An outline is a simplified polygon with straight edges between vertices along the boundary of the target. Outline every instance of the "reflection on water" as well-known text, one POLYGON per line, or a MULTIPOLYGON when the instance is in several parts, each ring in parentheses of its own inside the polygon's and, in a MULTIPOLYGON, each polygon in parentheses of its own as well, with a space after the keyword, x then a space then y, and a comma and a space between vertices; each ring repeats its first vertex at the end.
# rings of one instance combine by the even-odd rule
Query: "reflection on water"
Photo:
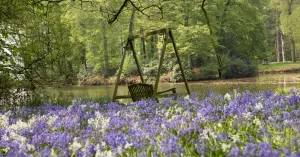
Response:
MULTIPOLYGON (((233 89, 237 89, 241 92, 247 90, 253 92, 257 92, 267 90, 273 90, 283 89, 287 90, 293 88, 300 89, 300 74, 269 74, 267 75, 261 75, 257 77, 249 78, 234 79, 224 80, 202 81, 194 82, 189 82, 189 85, 191 92, 197 92, 195 93, 205 94, 209 88, 213 93, 217 93, 224 94, 233 91, 233 89)), ((85 97, 95 98, 103 96, 112 96, 114 88, 114 86, 75 86, 71 87, 64 87, 58 90, 68 97, 73 98, 85 97)), ((159 86, 159 90, 163 90, 175 87, 179 93, 187 93, 185 88, 184 83, 161 83, 159 86)), ((117 95, 127 95, 128 91, 127 86, 119 86, 117 95)))

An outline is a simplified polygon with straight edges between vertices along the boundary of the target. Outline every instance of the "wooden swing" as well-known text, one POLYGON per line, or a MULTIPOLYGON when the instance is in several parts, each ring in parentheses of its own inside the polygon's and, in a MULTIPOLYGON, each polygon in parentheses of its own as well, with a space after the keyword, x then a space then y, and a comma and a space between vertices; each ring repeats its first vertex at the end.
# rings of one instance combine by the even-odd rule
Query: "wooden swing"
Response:
POLYGON ((116 102, 116 99, 123 99, 130 98, 134 101, 138 101, 142 99, 152 98, 156 99, 159 97, 163 97, 168 95, 163 95, 163 93, 170 92, 171 90, 174 95, 176 92, 176 88, 172 88, 164 91, 158 92, 158 86, 160 79, 161 72, 164 59, 164 55, 166 50, 166 46, 169 40, 173 45, 173 46, 175 53, 182 75, 186 88, 188 94, 190 94, 188 83, 185 76, 181 62, 179 57, 178 52, 174 38, 172 32, 170 28, 166 28, 158 30, 142 34, 140 34, 128 37, 126 45, 123 51, 122 59, 120 65, 119 70, 117 74, 117 78, 114 91, 112 100, 116 102), (141 70, 140 65, 138 61, 136 52, 133 45, 133 41, 138 38, 144 38, 148 36, 155 35, 157 34, 163 34, 164 36, 163 45, 160 58, 158 70, 154 87, 150 84, 146 84, 144 83, 144 79, 141 70), (123 95, 117 96, 117 92, 120 81, 120 78, 123 67, 124 62, 126 55, 126 51, 129 51, 127 50, 131 50, 133 54, 134 59, 137 66, 137 69, 142 83, 135 84, 128 86, 130 95, 123 95))

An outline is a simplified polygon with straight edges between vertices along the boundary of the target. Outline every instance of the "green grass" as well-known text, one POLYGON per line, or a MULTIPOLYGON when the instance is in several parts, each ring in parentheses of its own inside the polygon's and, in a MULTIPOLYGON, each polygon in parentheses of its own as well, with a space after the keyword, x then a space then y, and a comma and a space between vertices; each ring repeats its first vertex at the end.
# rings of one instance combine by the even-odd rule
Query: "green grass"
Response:
POLYGON ((261 64, 258 66, 259 70, 272 70, 287 69, 292 69, 298 67, 300 68, 300 62, 281 62, 279 63, 273 62, 266 65, 263 65, 261 64))

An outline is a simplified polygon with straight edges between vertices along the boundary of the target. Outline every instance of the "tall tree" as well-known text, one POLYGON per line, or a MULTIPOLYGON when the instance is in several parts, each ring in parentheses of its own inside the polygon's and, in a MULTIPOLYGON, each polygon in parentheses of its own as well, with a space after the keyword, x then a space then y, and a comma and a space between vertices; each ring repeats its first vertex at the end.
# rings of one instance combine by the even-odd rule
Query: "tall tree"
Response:
POLYGON ((281 37, 281 44, 282 52, 281 50, 282 56, 282 61, 285 62, 286 61, 285 56, 285 49, 286 51, 285 46, 285 34, 283 30, 280 31, 281 37))
POLYGON ((281 14, 280 15, 281 26, 284 31, 285 39, 288 40, 289 40, 291 55, 291 61, 295 62, 296 60, 296 52, 297 46, 296 48, 297 43, 295 42, 295 38, 297 38, 297 37, 294 32, 296 32, 297 25, 300 25, 299 20, 296 19, 294 15, 298 13, 295 12, 296 9, 300 7, 300 1, 298 0, 274 0, 273 2, 272 0, 271 6, 278 9, 279 10, 281 14))
POLYGON ((278 29, 276 32, 276 41, 275 45, 276 53, 277 62, 280 62, 280 44, 281 46, 280 39, 280 32, 278 29))

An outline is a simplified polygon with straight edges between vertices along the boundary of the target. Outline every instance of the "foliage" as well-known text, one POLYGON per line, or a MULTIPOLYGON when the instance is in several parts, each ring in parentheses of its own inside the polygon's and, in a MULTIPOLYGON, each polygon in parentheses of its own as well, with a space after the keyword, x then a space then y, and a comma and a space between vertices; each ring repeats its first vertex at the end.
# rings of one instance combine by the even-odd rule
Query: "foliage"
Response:
POLYGON ((234 78, 247 77, 256 76, 258 71, 258 69, 256 63, 254 62, 247 63, 247 62, 239 58, 231 58, 227 64, 227 65, 224 71, 224 77, 227 78, 234 78))
POLYGON ((288 51, 292 52, 288 54, 291 54, 286 56, 295 63, 295 56, 297 60, 299 57, 299 53, 296 53, 296 51, 299 51, 299 22, 299 8, 300 10, 299 0, 290 0, 292 1, 286 0, 273 0, 275 1, 270 1, 270 5, 269 3, 270 8, 274 10, 278 14, 276 18, 276 30, 280 30, 284 37, 283 41, 286 43, 286 51, 288 51))
POLYGON ((47 104, 34 108, 23 107, 15 110, 3 111, 0 115, 0 128, 1 142, 0 154, 10 156, 32 155, 37 156, 135 156, 255 156, 295 156, 299 153, 299 107, 300 99, 298 91, 290 91, 290 96, 281 95, 268 91, 257 93, 251 93, 247 91, 240 93, 236 92, 222 96, 214 94, 208 91, 204 98, 200 100, 200 95, 194 94, 184 98, 167 98, 158 103, 152 100, 145 100, 125 105, 121 105, 117 103, 100 104, 79 99, 73 102, 71 106, 58 106, 47 104))
MULTIPOLYGON (((180 69, 178 64, 176 64, 173 68, 171 75, 170 81, 171 80, 175 80, 177 82, 184 81, 182 75, 182 73, 180 69)), ((188 68, 183 68, 185 69, 184 72, 185 76, 187 80, 192 80, 194 75, 194 71, 192 69, 188 68)))
MULTIPOLYGON (((284 0, 242 0, 212 0, 208 1, 184 0, 163 1, 159 0, 138 0, 84 1, 80 0, 76 1, 67 0, 57 1, 22 0, 18 1, 2 0, 0 4, 0 71, 8 71, 10 79, 4 84, 9 85, 8 90, 19 88, 23 90, 33 91, 43 86, 80 83, 91 77, 114 77, 119 66, 123 50, 129 34, 143 33, 165 27, 172 28, 181 59, 188 78, 193 80, 251 76, 256 73, 256 62, 266 58, 272 58, 274 49, 274 36, 279 26, 283 28, 288 36, 295 41, 296 48, 298 52, 300 43, 299 26, 299 5, 298 0, 288 3, 284 0), (239 64, 246 68, 239 74, 230 69, 240 68, 239 64), (227 62, 227 58, 233 58, 237 63, 227 62), (192 69, 201 68, 201 73, 195 73, 192 69), (207 15, 201 10, 202 3, 207 15), (210 26, 206 24, 209 19, 210 26), (280 23, 277 22, 280 17, 280 23)), ((134 46, 140 60, 143 72, 147 77, 155 75, 156 68, 164 36, 160 34, 142 39, 135 39, 134 46)), ((166 50, 163 74, 171 76, 170 80, 179 81, 181 78, 172 47, 169 43, 166 50)), ((123 76, 138 75, 132 56, 128 55, 124 65, 123 76)), ((285 43, 290 44, 292 40, 285 43)))
POLYGON ((194 79, 197 80, 197 79, 201 80, 208 79, 213 79, 217 78, 218 74, 218 70, 217 72, 216 67, 217 65, 212 63, 210 64, 208 64, 204 66, 200 67, 200 72, 197 74, 196 74, 194 79))
POLYGON ((139 75, 138 70, 132 55, 128 55, 130 56, 126 56, 123 67, 123 75, 126 76, 135 76, 139 75))
MULTIPOLYGON (((155 59, 152 60, 151 59, 148 63, 144 63, 142 68, 143 76, 145 76, 146 83, 147 82, 155 82, 156 77, 158 69, 159 60, 155 59)), ((173 67, 173 63, 172 62, 166 63, 168 62, 164 61, 161 72, 163 73, 167 73, 171 71, 171 70, 169 69, 173 67)), ((146 62, 145 60, 144 62, 146 62)))

